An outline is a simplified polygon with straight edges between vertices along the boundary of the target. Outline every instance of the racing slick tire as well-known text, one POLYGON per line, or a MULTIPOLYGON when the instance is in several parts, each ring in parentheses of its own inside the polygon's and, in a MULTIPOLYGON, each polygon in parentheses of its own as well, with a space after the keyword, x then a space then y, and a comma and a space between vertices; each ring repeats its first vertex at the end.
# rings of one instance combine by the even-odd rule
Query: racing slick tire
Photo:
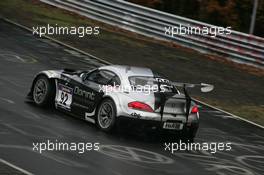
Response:
POLYGON ((96 121, 97 125, 102 131, 107 132, 113 131, 114 128, 116 124, 116 108, 115 104, 112 100, 107 98, 102 101, 98 107, 98 109, 96 113, 96 121))
POLYGON ((187 133, 183 134, 183 135, 181 139, 183 142, 187 143, 190 142, 188 143, 193 143, 194 141, 195 135, 192 133, 187 133))
POLYGON ((198 125, 200 124, 196 124, 195 126, 189 128, 185 128, 183 133, 182 135, 182 139, 180 139, 187 143, 188 142, 192 143, 193 141, 194 143, 194 139, 195 139, 198 128, 198 125))
POLYGON ((40 75, 36 80, 33 86, 32 93, 33 100, 37 105, 42 107, 46 106, 50 104, 54 104, 51 102, 54 100, 55 92, 55 88, 53 83, 51 79, 50 81, 46 76, 42 75, 40 75))

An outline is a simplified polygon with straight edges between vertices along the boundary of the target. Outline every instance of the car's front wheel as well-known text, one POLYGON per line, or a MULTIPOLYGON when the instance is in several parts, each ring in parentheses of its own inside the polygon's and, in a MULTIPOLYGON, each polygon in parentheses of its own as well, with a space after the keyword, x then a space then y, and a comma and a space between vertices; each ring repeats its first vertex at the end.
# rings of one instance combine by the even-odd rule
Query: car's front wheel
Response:
POLYGON ((52 82, 46 76, 40 75, 36 80, 34 84, 33 91, 33 99, 35 103, 39 106, 47 106, 45 105, 51 104, 53 98, 54 92, 54 88, 52 82))
POLYGON ((96 121, 99 128, 103 131, 107 132, 112 131, 115 125, 116 121, 116 107, 114 103, 111 99, 104 99, 99 106, 96 115, 96 121))

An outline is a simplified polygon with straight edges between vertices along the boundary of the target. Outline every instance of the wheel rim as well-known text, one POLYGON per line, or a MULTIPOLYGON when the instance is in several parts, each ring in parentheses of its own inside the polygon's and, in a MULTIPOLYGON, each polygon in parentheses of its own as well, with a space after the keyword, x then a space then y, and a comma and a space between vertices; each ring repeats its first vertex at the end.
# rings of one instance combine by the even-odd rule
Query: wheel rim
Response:
POLYGON ((42 79, 40 79, 35 83, 33 97, 34 95, 34 101, 38 104, 42 103, 44 100, 47 93, 47 86, 46 82, 42 79))
POLYGON ((106 102, 107 103, 103 103, 100 107, 98 113, 98 121, 101 128, 108 128, 111 124, 113 120, 114 116, 114 113, 113 108, 111 104, 106 102))

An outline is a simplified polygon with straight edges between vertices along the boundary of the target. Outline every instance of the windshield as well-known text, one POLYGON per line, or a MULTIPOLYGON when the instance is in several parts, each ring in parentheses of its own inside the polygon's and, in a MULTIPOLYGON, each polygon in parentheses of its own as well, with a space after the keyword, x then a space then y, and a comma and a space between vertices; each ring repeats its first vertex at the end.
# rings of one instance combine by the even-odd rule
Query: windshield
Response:
POLYGON ((129 76, 129 81, 132 88, 141 89, 148 91, 161 92, 172 92, 176 93, 178 92, 176 88, 173 86, 171 84, 169 80, 163 78, 159 78, 144 76, 131 76, 130 78, 129 76), (158 85, 160 85, 160 89, 159 87, 158 85))

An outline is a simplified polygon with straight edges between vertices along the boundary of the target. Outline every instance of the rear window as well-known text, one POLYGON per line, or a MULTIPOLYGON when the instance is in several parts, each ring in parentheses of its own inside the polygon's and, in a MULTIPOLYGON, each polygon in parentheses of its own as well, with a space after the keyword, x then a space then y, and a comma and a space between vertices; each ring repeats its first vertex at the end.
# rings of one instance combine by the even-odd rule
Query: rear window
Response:
POLYGON ((158 84, 160 84, 160 88, 161 92, 177 92, 177 91, 174 86, 172 86, 169 80, 161 78, 157 78, 145 76, 131 76, 130 78, 129 76, 129 81, 132 88, 136 88, 136 89, 140 88, 144 88, 146 90, 150 90, 158 92, 159 88, 158 89, 158 84))
POLYGON ((95 82, 99 84, 108 85, 120 85, 120 80, 118 76, 114 73, 110 71, 106 70, 95 70, 95 71, 89 74, 87 80, 95 82))

